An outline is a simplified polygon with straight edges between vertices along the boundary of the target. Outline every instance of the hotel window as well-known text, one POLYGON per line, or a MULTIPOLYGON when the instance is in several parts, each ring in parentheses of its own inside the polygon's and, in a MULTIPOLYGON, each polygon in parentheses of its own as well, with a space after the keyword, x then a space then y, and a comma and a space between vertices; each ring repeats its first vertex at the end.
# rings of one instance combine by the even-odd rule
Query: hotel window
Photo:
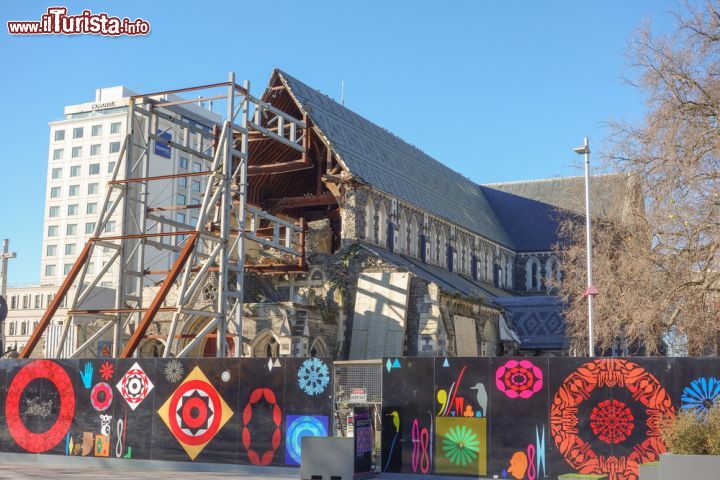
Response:
POLYGON ((111 142, 109 145, 109 153, 116 153, 120 151, 120 142, 111 142))
POLYGON ((29 308, 29 295, 23 295, 22 299, 23 299, 22 303, 23 307, 21 308, 25 309, 29 308))
POLYGON ((66 244, 65 247, 65 255, 75 255, 76 251, 76 245, 74 244, 66 244))
POLYGON ((94 163, 96 164, 90 164, 89 167, 89 175, 96 175, 100 173, 100 164, 98 163, 94 163))
POLYGON ((75 224, 68 224, 66 228, 66 234, 69 235, 76 235, 77 233, 77 225, 75 224))
POLYGON ((56 266, 52 264, 48 265, 46 265, 45 270, 45 275, 48 276, 54 276, 56 271, 56 266))
POLYGON ((9 329, 9 335, 13 336, 14 334, 15 336, 15 323, 14 321, 10 321, 9 323, 8 321, 9 329))
POLYGON ((56 237, 58 233, 58 226, 53 225, 48 227, 48 237, 56 237))
POLYGON ((47 245, 46 250, 46 256, 55 256, 57 252, 57 246, 55 245, 47 245))
POLYGON ((180 177, 178 180, 178 186, 181 187, 186 188, 187 186, 187 178, 183 177, 180 177))
POLYGON ((108 221, 106 224, 105 231, 108 232, 113 232, 115 229, 115 221, 108 221))
POLYGON ((54 133, 54 140, 57 141, 61 141, 65 139, 65 130, 56 130, 54 133))
POLYGON ((53 198, 59 198, 60 196, 61 191, 61 187, 52 187, 50 191, 50 197, 53 198))
POLYGON ((61 147, 61 149, 54 149, 53 154, 53 160, 62 160, 64 151, 61 147))
POLYGON ((108 163, 108 173, 113 173, 113 172, 115 168, 116 162, 113 161, 108 163))
POLYGON ((83 138, 83 127, 77 127, 73 129, 73 139, 76 139, 83 138))
POLYGON ((85 233, 88 234, 93 234, 95 230, 96 224, 95 222, 89 222, 85 224, 85 233))
POLYGON ((185 205, 186 203, 186 196, 182 194, 177 194, 177 204, 180 205, 185 205))
POLYGON ((78 185, 71 185, 69 188, 69 196, 75 196, 79 195, 79 190, 80 186, 78 185))
POLYGON ((50 305, 54 297, 54 294, 47 294, 46 297, 46 305, 50 305))
POLYGON ((20 335, 27 335, 27 322, 24 322, 24 321, 20 323, 21 327, 21 330, 20 335))
POLYGON ((62 168, 53 168, 52 171, 51 178, 54 179, 60 179, 62 175, 62 168))
POLYGON ((75 166, 71 166, 70 175, 70 177, 79 177, 81 172, 79 164, 75 166))
POLYGON ((184 213, 176 213, 176 221, 180 223, 185 223, 186 217, 184 213))
POLYGON ((17 309, 18 305, 18 299, 17 295, 13 295, 11 298, 11 304, 10 309, 13 310, 17 309))
POLYGON ((179 160, 179 166, 180 168, 187 169, 188 167, 188 159, 184 157, 180 157, 179 160))
POLYGON ((116 134, 120 133, 121 127, 121 122, 114 122, 112 123, 111 124, 111 134, 116 134))
POLYGON ((82 156, 82 147, 73 147, 71 153, 71 157, 74 158, 78 158, 82 156))
POLYGON ((90 146, 90 156, 95 156, 100 155, 101 151, 101 144, 95 144, 90 146))
POLYGON ((43 295, 37 294, 36 294, 34 298, 34 308, 37 309, 41 308, 42 296, 43 295))
POLYGON ((69 203, 67 212, 68 216, 73 216, 78 214, 78 204, 70 204, 69 203))
POLYGON ((54 218, 59 216, 60 207, 58 206, 51 206, 49 209, 49 216, 50 218, 54 218))
POLYGON ((95 137, 96 136, 100 136, 102 132, 102 125, 98 124, 99 125, 93 125, 91 128, 91 136, 95 137))
POLYGON ((89 262, 88 264, 87 271, 88 274, 94 274, 94 264, 93 262, 89 262))
POLYGON ((86 213, 89 214, 93 214, 97 213, 97 203, 93 202, 94 203, 88 203, 86 209, 86 213))
POLYGON ((64 275, 70 274, 69 273, 73 265, 72 263, 67 263, 65 264, 64 265, 64 270, 63 268, 64 275))
POLYGON ((201 170, 201 164, 198 162, 193 162, 192 169, 193 172, 200 172, 201 170))
POLYGON ((97 194, 98 192, 98 183, 91 183, 89 184, 88 185, 88 194, 90 195, 97 194))
POLYGON ((196 192, 200 192, 201 190, 201 183, 198 181, 193 181, 192 184, 192 191, 196 192))

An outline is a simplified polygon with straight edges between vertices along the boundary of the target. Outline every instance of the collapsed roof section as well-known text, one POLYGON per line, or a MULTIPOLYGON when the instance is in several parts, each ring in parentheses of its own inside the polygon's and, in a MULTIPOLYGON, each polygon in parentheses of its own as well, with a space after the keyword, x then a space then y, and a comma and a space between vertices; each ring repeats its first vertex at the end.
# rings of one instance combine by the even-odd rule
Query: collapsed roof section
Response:
POLYGON ((297 103, 322 133, 344 167, 354 178, 388 194, 408 202, 508 248, 514 247, 511 239, 481 191, 476 184, 420 150, 281 70, 275 70, 270 82, 272 86, 277 78, 281 80, 297 103))

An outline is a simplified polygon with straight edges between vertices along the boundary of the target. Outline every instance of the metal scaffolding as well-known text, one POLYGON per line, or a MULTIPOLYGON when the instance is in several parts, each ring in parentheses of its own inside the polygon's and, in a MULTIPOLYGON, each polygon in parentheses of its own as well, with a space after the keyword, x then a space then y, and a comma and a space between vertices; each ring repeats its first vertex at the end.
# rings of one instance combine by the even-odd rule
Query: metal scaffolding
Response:
POLYGON ((292 259, 294 268, 304 269, 304 219, 281 218, 247 203, 250 135, 277 142, 303 156, 299 162, 308 163, 308 119, 298 119, 251 95, 249 82, 237 85, 231 72, 227 82, 133 96, 129 98, 127 129, 93 234, 83 249, 20 355, 27 359, 38 344, 57 310, 67 296, 69 309, 54 356, 61 357, 71 328, 90 325, 90 332, 71 348, 70 358, 82 356, 101 339, 112 336, 112 355, 124 358, 134 356, 159 312, 170 312, 172 316, 166 333, 161 335, 164 345, 163 356, 186 356, 204 340, 216 338, 217 356, 243 356, 242 322, 246 239, 292 259), (152 196, 152 185, 183 177, 199 178, 205 183, 200 203, 182 205, 152 196), (212 128, 190 121, 177 111, 181 106, 201 102, 225 103, 225 118, 212 128), (183 158, 202 167, 185 173, 173 167, 170 174, 154 175, 158 170, 153 163, 174 161, 157 155, 157 148, 182 152, 183 158), (111 283, 115 287, 114 304, 101 309, 82 309, 83 304, 98 286, 111 283), (193 300, 207 282, 216 282, 217 290, 215 301, 199 310, 193 308, 193 300), (178 325, 191 319, 199 319, 204 324, 191 339, 178 334, 178 325), (98 247, 110 254, 109 260, 94 273, 88 269, 93 252, 98 247), (197 211, 197 220, 189 223, 166 217, 168 212, 197 211), (169 269, 153 270, 148 258, 166 257, 169 269), (121 229, 118 235, 108 226, 115 213, 119 212, 121 229), (177 96, 202 92, 204 96, 190 100, 177 96), (74 296, 68 297, 74 284, 74 296))

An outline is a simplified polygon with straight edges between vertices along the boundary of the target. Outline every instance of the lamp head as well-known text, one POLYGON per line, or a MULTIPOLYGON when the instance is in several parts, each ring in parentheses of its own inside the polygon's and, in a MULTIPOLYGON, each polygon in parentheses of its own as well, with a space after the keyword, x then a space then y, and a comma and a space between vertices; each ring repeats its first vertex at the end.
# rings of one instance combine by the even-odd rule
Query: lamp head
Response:
POLYGON ((573 149, 574 152, 581 155, 584 154, 589 154, 590 152, 589 147, 587 146, 581 146, 583 147, 578 147, 573 149))

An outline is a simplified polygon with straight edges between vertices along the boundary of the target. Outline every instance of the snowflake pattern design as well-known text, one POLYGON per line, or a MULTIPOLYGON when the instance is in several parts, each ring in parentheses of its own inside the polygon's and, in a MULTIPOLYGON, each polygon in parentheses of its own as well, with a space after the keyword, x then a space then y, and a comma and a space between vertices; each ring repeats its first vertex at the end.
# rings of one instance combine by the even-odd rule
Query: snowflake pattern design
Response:
POLYGON ((720 403, 720 379, 701 377, 692 381, 689 386, 684 388, 681 397, 682 409, 696 412, 698 414, 704 414, 717 403, 720 403))
POLYGON ((107 361, 102 364, 102 365, 100 369, 100 374, 102 379, 104 380, 108 380, 113 376, 114 372, 114 368, 112 364, 108 361, 107 361))
POLYGON ((632 433, 634 426, 634 417, 629 408, 622 402, 615 400, 607 400, 598 404, 591 413, 590 418, 592 431, 601 440, 609 444, 617 444, 626 440, 632 433))
POLYGON ((184 375, 184 369, 180 361, 174 359, 169 361, 164 370, 164 374, 168 382, 177 383, 181 381, 184 375))
POLYGON ((328 366, 322 361, 317 358, 312 358, 304 361, 298 371, 298 383, 301 390, 308 395, 318 395, 325 391, 329 383, 330 379, 328 366))

